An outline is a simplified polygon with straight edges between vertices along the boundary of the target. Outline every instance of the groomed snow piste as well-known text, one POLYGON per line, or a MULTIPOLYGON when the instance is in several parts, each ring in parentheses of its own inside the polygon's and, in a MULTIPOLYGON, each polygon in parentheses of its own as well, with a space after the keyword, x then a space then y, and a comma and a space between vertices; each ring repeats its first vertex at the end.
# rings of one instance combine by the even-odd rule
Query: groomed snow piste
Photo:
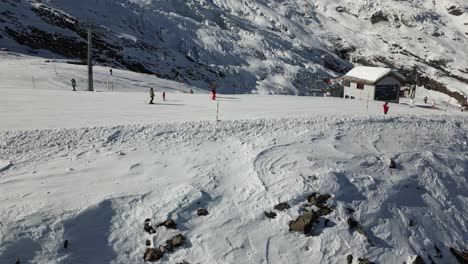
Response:
MULTIPOLYGON (((216 105, 207 94, 168 93, 169 101, 147 106, 147 92, 71 92, 67 88, 51 90, 15 86, 10 76, 10 85, 1 87, 0 110, 0 263, 69 263, 142 263, 147 238, 156 248, 177 233, 186 236, 186 243, 172 253, 166 253, 159 263, 346 263, 347 255, 353 254, 355 264, 360 256, 378 263, 410 263, 418 254, 428 263, 458 263, 448 249, 467 250, 468 224, 468 117, 452 108, 434 110, 418 100, 416 108, 392 104, 389 117, 381 115, 381 102, 370 102, 367 109, 365 100, 354 100, 302 97, 220 95, 220 121, 216 122, 216 105), (303 213, 306 198, 314 192, 332 195, 326 204, 334 210, 315 222, 311 236, 289 231, 289 223, 303 213), (177 230, 158 227, 153 235, 144 232, 143 223, 148 217, 153 225, 171 218, 177 223, 177 230), (357 220, 368 237, 348 229, 348 218, 357 220), (281 202, 286 202, 292 207, 281 212, 272 208, 281 202), (198 208, 208 209, 208 216, 197 216, 198 208), (266 218, 264 211, 277 213, 276 219, 266 218), (396 169, 388 168, 389 159, 395 160, 396 169)), ((162 86, 155 80, 150 85, 162 92, 162 86)))

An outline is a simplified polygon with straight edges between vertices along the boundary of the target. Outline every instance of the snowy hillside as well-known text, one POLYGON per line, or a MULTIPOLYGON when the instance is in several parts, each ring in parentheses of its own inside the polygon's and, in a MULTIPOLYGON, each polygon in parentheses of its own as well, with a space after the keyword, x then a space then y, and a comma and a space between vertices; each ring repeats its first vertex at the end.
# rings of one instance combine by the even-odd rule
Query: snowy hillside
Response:
POLYGON ((372 1, 321 0, 309 1, 303 0, 275 1, 234 0, 224 1, 184 0, 169 1, 155 0, 137 0, 69 1, 65 0, 23 1, 1 0, 0 5, 0 46, 16 51, 34 53, 47 57, 85 58, 85 27, 89 21, 96 25, 96 61, 102 64, 125 68, 137 71, 154 73, 163 78, 181 81, 205 89, 213 82, 217 83, 221 92, 262 93, 312 94, 311 88, 321 88, 321 78, 340 75, 352 66, 346 60, 367 65, 388 65, 400 69, 413 81, 413 65, 420 74, 420 82, 428 88, 446 92, 459 91, 451 95, 462 102, 467 94, 468 76, 468 25, 467 4, 464 0, 372 1))

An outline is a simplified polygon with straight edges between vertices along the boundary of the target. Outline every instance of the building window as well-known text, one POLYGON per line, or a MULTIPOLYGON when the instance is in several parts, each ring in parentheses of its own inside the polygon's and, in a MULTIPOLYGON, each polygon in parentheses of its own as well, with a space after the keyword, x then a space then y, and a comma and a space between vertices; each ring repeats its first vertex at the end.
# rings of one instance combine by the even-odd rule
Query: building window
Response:
POLYGON ((364 84, 360 83, 357 84, 357 89, 359 89, 363 90, 364 88, 364 84))
POLYGON ((350 87, 350 82, 349 81, 345 81, 344 84, 345 87, 350 87))

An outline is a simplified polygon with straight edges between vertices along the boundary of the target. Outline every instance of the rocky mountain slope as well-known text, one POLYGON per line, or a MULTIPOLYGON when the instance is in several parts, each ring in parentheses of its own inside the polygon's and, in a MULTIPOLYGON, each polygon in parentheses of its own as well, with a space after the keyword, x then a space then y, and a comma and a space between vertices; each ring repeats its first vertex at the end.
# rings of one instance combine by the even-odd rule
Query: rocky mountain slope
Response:
POLYGON ((316 88, 323 88, 322 78, 339 76, 352 67, 350 62, 368 65, 387 65, 400 69, 412 81, 419 71, 420 82, 430 88, 450 93, 461 102, 468 93, 468 14, 468 5, 461 0, 376 1, 316 0, 292 0, 288 1, 270 0, 175 0, 171 1, 157 0, 85 0, 80 2, 60 0, 26 1, 0 0, 0 46, 16 51, 48 57, 85 58, 86 48, 86 28, 89 23, 95 24, 95 59, 99 64, 125 68, 141 72, 153 73, 161 77, 188 83, 206 89, 213 83, 217 84, 221 92, 303 94, 313 94, 316 88))

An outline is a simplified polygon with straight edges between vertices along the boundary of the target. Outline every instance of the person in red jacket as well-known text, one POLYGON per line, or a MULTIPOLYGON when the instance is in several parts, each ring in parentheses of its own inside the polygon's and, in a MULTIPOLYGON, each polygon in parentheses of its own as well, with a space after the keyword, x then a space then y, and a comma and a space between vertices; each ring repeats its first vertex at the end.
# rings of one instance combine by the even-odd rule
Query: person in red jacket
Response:
POLYGON ((212 95, 212 100, 216 100, 216 89, 214 85, 213 85, 211 89, 212 95))
POLYGON ((166 101, 166 94, 165 90, 162 94, 163 100, 164 101, 166 101))
POLYGON ((388 112, 390 107, 389 108, 388 102, 385 102, 385 104, 383 106, 384 113, 386 116, 388 112))

